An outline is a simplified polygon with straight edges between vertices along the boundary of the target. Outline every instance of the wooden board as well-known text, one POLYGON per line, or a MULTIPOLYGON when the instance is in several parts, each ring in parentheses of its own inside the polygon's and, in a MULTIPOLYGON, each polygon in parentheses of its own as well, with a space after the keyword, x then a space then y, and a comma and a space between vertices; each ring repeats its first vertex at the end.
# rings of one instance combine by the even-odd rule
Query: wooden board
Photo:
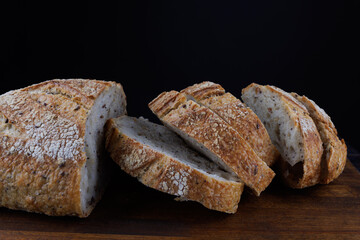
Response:
POLYGON ((73 217, 51 217, 43 215, 10 210, 0 207, 0 239, 175 239, 200 238, 211 239, 215 238, 236 239, 300 239, 304 238, 317 239, 360 239, 360 174, 348 160, 345 171, 339 178, 329 185, 321 185, 302 190, 293 190, 285 187, 276 179, 260 197, 256 197, 247 192, 242 197, 237 214, 231 215, 209 210, 194 202, 180 202, 174 201, 172 196, 147 188, 129 176, 118 170, 106 192, 104 197, 89 217, 85 219, 81 219, 73 217))

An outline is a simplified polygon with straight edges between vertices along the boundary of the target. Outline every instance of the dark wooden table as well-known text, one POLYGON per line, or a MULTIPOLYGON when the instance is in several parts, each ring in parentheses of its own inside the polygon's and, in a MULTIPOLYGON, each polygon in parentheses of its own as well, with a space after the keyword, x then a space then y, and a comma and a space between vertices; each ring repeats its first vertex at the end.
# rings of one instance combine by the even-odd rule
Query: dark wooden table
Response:
POLYGON ((147 188, 118 169, 102 200, 88 218, 82 219, 71 217, 51 217, 43 215, 10 210, 0 207, 0 239, 173 239, 200 238, 211 239, 215 238, 234 239, 360 239, 360 175, 356 168, 348 161, 345 171, 339 178, 329 185, 321 185, 302 190, 294 190, 284 187, 276 178, 260 197, 256 197, 247 192, 243 194, 237 214, 230 215, 209 210, 194 202, 175 202, 172 196, 147 188))

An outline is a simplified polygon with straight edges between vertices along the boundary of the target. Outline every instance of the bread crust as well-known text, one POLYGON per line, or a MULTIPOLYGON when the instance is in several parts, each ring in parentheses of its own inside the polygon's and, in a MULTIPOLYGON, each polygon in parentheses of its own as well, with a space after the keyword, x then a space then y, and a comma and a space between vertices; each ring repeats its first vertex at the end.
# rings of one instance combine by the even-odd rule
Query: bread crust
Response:
POLYGON ((109 119, 105 127, 106 129, 106 147, 114 161, 127 173, 136 178, 142 183, 147 186, 163 192, 178 196, 180 200, 190 200, 199 202, 207 208, 228 213, 235 213, 243 190, 244 184, 240 182, 230 181, 223 181, 209 176, 189 166, 155 150, 133 139, 120 131, 114 119, 109 119))
POLYGON ((152 101, 148 104, 148 105, 152 111, 157 113, 160 119, 172 110, 175 109, 181 104, 187 101, 186 97, 184 94, 180 94, 176 91, 170 91, 168 92, 164 92, 159 95, 152 101))
POLYGON ((252 147, 255 152, 268 166, 272 166, 279 157, 279 153, 276 148, 272 143, 266 129, 260 120, 254 112, 238 99, 230 93, 225 93, 225 90, 218 84, 210 82, 203 82, 189 87, 181 91, 182 92, 194 98, 199 103, 209 108, 222 118, 239 133, 242 138, 252 147))
POLYGON ((323 150, 321 139, 316 127, 305 106, 290 94, 276 87, 267 85, 263 86, 253 83, 243 89, 243 93, 249 91, 253 88, 256 92, 260 93, 263 91, 267 90, 279 96, 282 101, 283 106, 284 106, 289 117, 289 121, 293 121, 295 124, 295 128, 299 129, 301 136, 301 142, 299 147, 303 148, 304 152, 303 161, 292 166, 286 162, 284 155, 279 162, 284 182, 292 188, 303 188, 315 185, 320 182, 321 161, 321 157, 323 150))
MULTIPOLYGON (((74 79, 70 80, 53 80, 34 85, 21 89, 8 92, 0 96, 0 159, 0 205, 9 208, 41 213, 49 215, 73 215, 81 217, 85 217, 90 214, 92 208, 87 212, 82 212, 80 194, 81 169, 86 162, 86 155, 84 151, 85 144, 84 139, 87 116, 96 98, 105 90, 111 86, 116 84, 122 89, 121 85, 117 83, 91 80, 74 79)), ((93 207, 99 199, 94 199, 93 207)))
POLYGON ((295 93, 291 95, 304 104, 313 119, 320 134, 321 139, 323 143, 324 153, 323 151, 321 167, 322 165, 321 178, 320 183, 327 184, 334 180, 341 174, 345 167, 347 156, 347 148, 344 139, 339 139, 337 135, 337 131, 333 123, 328 115, 316 103, 305 96, 301 96, 295 93))
MULTIPOLYGON (((150 109, 165 123, 170 125, 182 131, 195 140, 221 159, 245 184, 252 189, 257 196, 270 184, 275 174, 256 154, 246 141, 241 137, 237 131, 230 126, 216 114, 207 108, 200 105, 191 100, 179 103, 169 112, 165 115, 161 116, 156 107, 161 102, 157 102, 157 98, 149 104, 150 109)), ((174 91, 160 94, 162 101, 167 98, 174 99, 174 91)), ((177 99, 183 99, 185 98, 183 93, 179 93, 177 99)))

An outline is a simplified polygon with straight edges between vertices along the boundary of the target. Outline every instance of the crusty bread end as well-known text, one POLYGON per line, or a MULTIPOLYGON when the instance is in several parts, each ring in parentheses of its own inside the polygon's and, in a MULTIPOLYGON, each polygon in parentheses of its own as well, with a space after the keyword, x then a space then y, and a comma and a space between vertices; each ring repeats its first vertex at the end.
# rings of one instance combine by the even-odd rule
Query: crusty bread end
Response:
POLYGON ((260 159, 249 145, 239 134, 239 133, 215 113, 206 107, 202 106, 191 100, 186 100, 185 94, 172 91, 163 93, 149 104, 150 109, 157 115, 164 124, 179 135, 194 148, 218 164, 228 172, 233 172, 249 187, 258 195, 269 185, 275 175, 275 173, 269 168, 265 162, 260 159), (171 102, 173 107, 165 115, 161 104, 171 102), (174 99, 179 99, 177 103, 174 99))
POLYGON ((301 96, 295 93, 291 95, 301 102, 308 110, 310 115, 314 121, 319 132, 323 145, 324 151, 322 157, 322 164, 321 162, 322 169, 321 174, 321 178, 320 182, 324 184, 328 184, 339 176, 343 171, 345 167, 347 156, 347 148, 344 139, 340 140, 337 136, 337 131, 333 123, 330 118, 323 109, 319 107, 316 103, 305 96, 301 96))
POLYGON ((279 153, 276 148, 272 143, 266 129, 260 120, 252 110, 229 92, 226 93, 224 89, 218 84, 206 81, 201 83, 190 86, 181 91, 186 94, 188 99, 192 99, 201 105, 204 105, 217 114, 239 133, 242 138, 252 147, 255 152, 268 166, 272 166, 279 157, 279 153))
POLYGON ((241 194, 243 190, 244 184, 240 182, 230 174, 225 172, 220 169, 213 163, 198 154, 192 150, 174 133, 165 127, 150 122, 144 119, 138 119, 125 116, 115 119, 109 120, 106 125, 106 147, 114 161, 126 172, 137 179, 142 183, 157 190, 177 196, 179 200, 190 200, 199 202, 207 208, 228 213, 235 213, 237 209, 241 194))
POLYGON ((242 90, 242 98, 247 105, 252 108, 264 124, 268 131, 272 141, 278 149, 282 156, 280 164, 282 171, 283 178, 288 185, 294 188, 302 188, 312 186, 320 182, 321 157, 323 150, 321 139, 314 122, 310 116, 306 108, 290 94, 280 89, 273 86, 263 86, 254 83, 242 90))
POLYGON ((105 186, 104 181, 107 175, 103 152, 104 147, 103 128, 106 120, 111 117, 116 117, 126 113, 126 99, 121 85, 113 82, 77 79, 70 79, 66 80, 53 80, 40 83, 21 89, 8 92, 0 96, 0 206, 56 216, 70 215, 85 217, 89 215, 102 195, 105 186))

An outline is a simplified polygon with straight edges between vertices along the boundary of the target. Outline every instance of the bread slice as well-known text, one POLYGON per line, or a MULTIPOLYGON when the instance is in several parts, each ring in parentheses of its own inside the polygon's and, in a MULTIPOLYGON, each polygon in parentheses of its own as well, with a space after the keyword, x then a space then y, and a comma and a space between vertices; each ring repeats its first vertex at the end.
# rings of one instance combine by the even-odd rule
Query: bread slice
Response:
POLYGON ((197 153, 191 149, 174 133, 165 127, 148 121, 142 118, 136 118, 125 116, 109 120, 106 125, 106 147, 114 161, 126 172, 147 186, 163 192, 177 196, 181 200, 190 200, 199 202, 207 208, 228 213, 235 213, 237 209, 243 189, 244 185, 237 177, 224 171, 215 164, 197 153))
POLYGON ((242 91, 242 99, 257 115, 262 121, 267 129, 272 141, 279 151, 282 157, 281 166, 284 179, 287 184, 294 188, 302 188, 311 186, 317 184, 320 180, 321 156, 323 152, 322 142, 314 122, 310 116, 307 110, 301 103, 288 93, 274 86, 264 86, 252 83, 242 91))
POLYGON ((347 155, 347 148, 344 139, 340 140, 337 136, 337 131, 335 127, 330 118, 323 109, 319 107, 316 103, 305 96, 300 96, 296 93, 292 93, 292 96, 298 100, 306 107, 315 123, 320 135, 323 145, 324 150, 322 158, 322 164, 321 183, 325 184, 329 183, 335 179, 341 174, 344 169, 346 163, 347 155))
POLYGON ((104 136, 103 127, 108 118, 116 117, 126 113, 126 100, 122 87, 119 83, 91 80, 72 79, 68 80, 54 80, 41 83, 25 88, 8 92, 0 96, 0 206, 52 215, 73 215, 81 217, 88 216, 99 200, 104 189, 105 172, 104 145, 104 136))
POLYGON ((187 98, 195 101, 199 104, 207 107, 213 111, 218 115, 237 131, 244 140, 252 147, 255 152, 268 166, 272 166, 279 157, 279 153, 271 141, 266 129, 254 112, 238 99, 230 93, 225 93, 225 91, 221 86, 221 85, 206 81, 198 84, 193 85, 181 91, 187 95, 187 98))
POLYGON ((162 93, 149 104, 150 109, 157 115, 164 124, 179 135, 194 148, 222 167, 226 171, 235 173, 240 179, 258 195, 269 185, 275 175, 275 173, 268 167, 266 163, 259 158, 247 142, 241 137, 237 131, 216 114, 208 108, 200 105, 191 100, 187 100, 185 94, 174 91, 162 93))

